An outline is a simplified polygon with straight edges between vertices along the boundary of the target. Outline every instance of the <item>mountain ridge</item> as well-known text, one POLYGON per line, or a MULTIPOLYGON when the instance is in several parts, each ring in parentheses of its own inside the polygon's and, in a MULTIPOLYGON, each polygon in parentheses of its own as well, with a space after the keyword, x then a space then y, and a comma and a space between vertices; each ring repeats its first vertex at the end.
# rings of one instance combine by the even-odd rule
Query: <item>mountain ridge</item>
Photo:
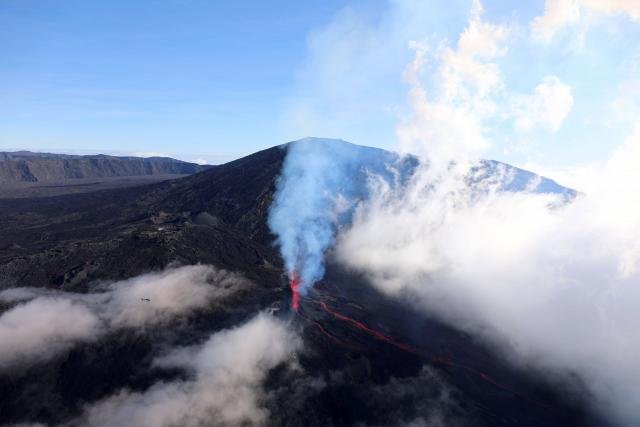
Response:
POLYGON ((175 175, 186 175, 196 173, 214 167, 210 165, 201 165, 165 157, 151 157, 113 156, 101 154, 93 155, 76 155, 22 151, 14 152, 0 152, 0 184, 13 184, 43 182, 56 182, 68 180, 140 176, 175 175))

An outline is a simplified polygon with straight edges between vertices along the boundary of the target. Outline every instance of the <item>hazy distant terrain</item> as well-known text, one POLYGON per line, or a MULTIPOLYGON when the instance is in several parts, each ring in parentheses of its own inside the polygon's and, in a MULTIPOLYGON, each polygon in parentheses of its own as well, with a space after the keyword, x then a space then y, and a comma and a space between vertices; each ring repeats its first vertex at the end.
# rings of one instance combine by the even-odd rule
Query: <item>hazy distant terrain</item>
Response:
POLYGON ((122 157, 102 155, 90 155, 84 156, 20 151, 18 152, 0 152, 0 197, 40 197, 105 189, 127 187, 181 177, 208 169, 211 165, 200 165, 164 157, 122 157))

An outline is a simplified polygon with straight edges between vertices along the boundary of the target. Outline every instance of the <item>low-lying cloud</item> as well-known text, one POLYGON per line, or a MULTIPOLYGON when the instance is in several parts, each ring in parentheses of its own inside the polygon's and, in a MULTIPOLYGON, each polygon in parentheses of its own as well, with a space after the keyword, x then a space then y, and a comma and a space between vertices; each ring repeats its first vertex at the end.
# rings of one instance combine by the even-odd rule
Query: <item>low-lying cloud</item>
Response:
POLYGON ((634 137, 608 164, 597 177, 602 181, 568 205, 561 207, 553 195, 489 192, 477 199, 479 192, 463 191, 461 187, 440 187, 431 192, 415 190, 398 195, 390 191, 379 191, 375 197, 359 208, 352 227, 339 237, 336 255, 346 265, 368 274, 373 284, 386 293, 412 302, 429 313, 438 315, 452 324, 497 343, 513 361, 555 371, 578 373, 599 399, 600 407, 612 410, 624 422, 638 422, 640 402, 640 363, 636 355, 640 353, 639 316, 637 309, 640 298, 638 263, 640 256, 640 206, 637 165, 640 160, 640 138, 634 137))
POLYGON ((102 325, 98 316, 87 307, 67 299, 46 297, 41 297, 10 309, 0 317, 0 368, 8 366, 25 360, 47 360, 50 355, 67 350, 77 342, 91 340, 100 332, 102 325))
POLYGON ((261 385, 269 371, 280 364, 290 362, 301 344, 300 338, 282 321, 268 314, 260 313, 249 321, 235 328, 214 333, 203 345, 173 350, 170 354, 155 360, 156 367, 184 368, 191 378, 184 380, 157 383, 143 392, 136 392, 125 389, 86 408, 85 415, 71 424, 104 427, 127 425, 132 427, 145 426, 159 427, 166 426, 210 426, 263 425, 269 417, 269 411, 262 405, 266 396, 261 385))
POLYGON ((191 311, 204 308, 210 305, 212 301, 223 298, 240 289, 248 286, 249 282, 240 275, 222 270, 217 270, 210 266, 198 265, 167 270, 163 272, 148 274, 124 281, 108 285, 108 290, 104 296, 107 308, 106 315, 112 327, 139 327, 168 320, 191 311))
MULTIPOLYGON (((400 150, 422 154, 423 163, 406 187, 398 188, 371 173, 367 197, 357 206, 351 226, 340 226, 333 254, 343 264, 367 275, 375 286, 493 344, 514 363, 552 373, 556 380, 565 374, 577 375, 596 398, 594 406, 614 421, 626 425, 640 423, 640 358, 639 306, 640 302, 640 167, 640 124, 615 153, 578 184, 579 195, 568 203, 566 196, 536 192, 534 185, 519 193, 501 191, 502 176, 478 181, 470 180, 481 156, 492 146, 497 121, 512 120, 516 130, 528 132, 538 129, 559 132, 573 105, 572 86, 555 76, 539 76, 543 80, 528 96, 507 89, 499 61, 508 46, 510 26, 484 22, 480 0, 473 1, 469 22, 455 44, 429 46, 422 41, 412 43, 417 55, 404 74, 410 86, 409 100, 412 111, 397 129, 400 150)), ((548 1, 545 14, 530 24, 548 38, 586 9, 608 13, 624 13, 636 20, 636 3, 610 0, 548 1)))
POLYGON ((122 328, 140 328, 159 324, 210 306, 214 301, 222 299, 241 289, 249 287, 251 283, 237 274, 202 265, 195 265, 168 269, 161 272, 147 274, 123 281, 99 285, 93 293, 83 294, 62 292, 48 289, 30 288, 15 288, 0 292, 0 301, 16 305, 0 315, 0 369, 15 365, 44 361, 68 349, 77 343, 94 341, 107 332, 122 328))
MULTIPOLYGON (((369 276, 373 284, 387 294, 404 299, 429 313, 494 344, 513 362, 551 372, 577 374, 597 399, 596 407, 608 414, 609 418, 626 425, 640 422, 640 391, 640 341, 638 305, 640 301, 640 274, 638 267, 640 258, 640 123, 634 133, 578 190, 583 193, 569 203, 560 196, 526 191, 518 193, 503 192, 489 181, 475 183, 467 179, 473 165, 473 151, 461 152, 460 157, 468 162, 457 162, 456 154, 438 148, 450 141, 445 138, 432 150, 431 138, 422 139, 426 161, 413 177, 408 187, 399 191, 380 180, 372 180, 371 197, 358 206, 352 225, 339 235, 334 255, 344 264, 369 276)), ((424 115, 416 115, 424 120, 400 135, 423 135, 419 129, 439 124, 424 115)), ((458 141, 453 146, 463 149, 458 141)))

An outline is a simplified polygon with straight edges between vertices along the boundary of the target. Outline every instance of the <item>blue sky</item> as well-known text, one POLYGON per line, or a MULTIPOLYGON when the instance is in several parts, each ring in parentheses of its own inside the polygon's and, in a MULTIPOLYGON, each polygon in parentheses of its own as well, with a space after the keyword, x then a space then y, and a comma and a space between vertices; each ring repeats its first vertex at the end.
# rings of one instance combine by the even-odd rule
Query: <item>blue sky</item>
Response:
POLYGON ((165 152, 187 158, 191 156, 234 156, 282 142, 273 124, 282 108, 282 99, 305 52, 306 35, 310 28, 324 24, 342 3, 329 1, 308 3, 277 1, 266 2, 158 1, 73 1, 7 0, 0 4, 0 143, 3 148, 22 148, 62 150, 165 152))
MULTIPOLYGON (((0 149, 25 149, 73 152, 161 153, 187 160, 203 159, 215 163, 304 136, 339 137, 359 144, 398 148, 398 131, 416 114, 407 94, 412 87, 402 76, 416 54, 409 42, 418 42, 427 52, 418 76, 432 106, 440 108, 447 48, 456 53, 459 38, 472 23, 474 0, 432 1, 417 0, 300 2, 296 1, 223 2, 219 1, 74 1, 4 0, 0 5, 0 149)), ((569 166, 594 162, 606 157, 629 133, 640 115, 640 12, 637 6, 618 0, 564 0, 528 1, 486 0, 476 25, 504 29, 495 52, 470 59, 497 69, 498 82, 490 88, 460 86, 456 99, 447 99, 447 108, 466 102, 474 105, 465 112, 491 105, 493 112, 468 118, 488 143, 481 155, 523 165, 569 166), (540 116, 533 122, 523 116, 540 116)), ((427 121, 416 128, 429 130, 440 125, 456 127, 456 123, 427 121)))

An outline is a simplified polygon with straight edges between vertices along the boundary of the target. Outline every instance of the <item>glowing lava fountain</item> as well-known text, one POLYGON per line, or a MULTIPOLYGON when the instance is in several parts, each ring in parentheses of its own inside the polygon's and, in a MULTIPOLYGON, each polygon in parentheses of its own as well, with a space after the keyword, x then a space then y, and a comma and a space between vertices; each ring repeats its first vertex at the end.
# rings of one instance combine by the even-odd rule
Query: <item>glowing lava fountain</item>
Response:
POLYGON ((297 312, 299 308, 299 301, 300 297, 299 292, 300 280, 297 274, 295 272, 290 275, 290 287, 292 292, 291 303, 293 309, 297 312))

